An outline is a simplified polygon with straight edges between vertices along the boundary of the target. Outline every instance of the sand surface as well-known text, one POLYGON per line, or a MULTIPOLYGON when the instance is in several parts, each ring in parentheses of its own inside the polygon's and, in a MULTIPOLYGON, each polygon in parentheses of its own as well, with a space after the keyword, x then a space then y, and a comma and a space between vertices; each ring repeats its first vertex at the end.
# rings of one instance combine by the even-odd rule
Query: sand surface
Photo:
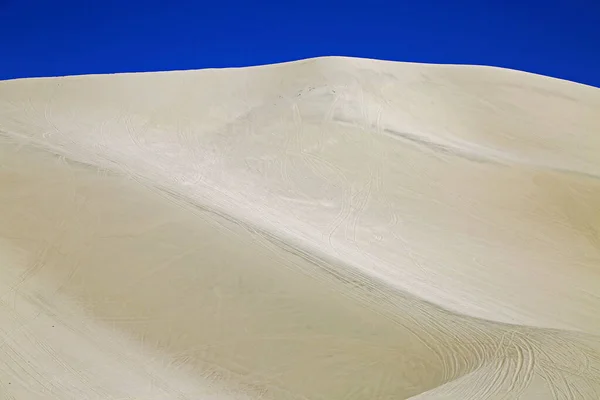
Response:
POLYGON ((277 65, 238 69, 33 79, 0 82, 0 400, 77 399, 274 399, 357 400, 600 399, 600 89, 510 70, 482 67, 421 65, 346 58, 321 58, 277 65))

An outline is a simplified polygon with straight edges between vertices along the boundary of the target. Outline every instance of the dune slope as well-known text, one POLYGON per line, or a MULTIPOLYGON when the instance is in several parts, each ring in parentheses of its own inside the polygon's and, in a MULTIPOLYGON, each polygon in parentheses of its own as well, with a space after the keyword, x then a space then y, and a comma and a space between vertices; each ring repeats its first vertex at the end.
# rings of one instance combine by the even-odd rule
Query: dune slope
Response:
POLYGON ((346 58, 321 58, 253 68, 32 79, 0 82, 0 394, 8 399, 559 399, 600 399, 600 91, 594 88, 520 72, 486 67, 421 65, 346 58))

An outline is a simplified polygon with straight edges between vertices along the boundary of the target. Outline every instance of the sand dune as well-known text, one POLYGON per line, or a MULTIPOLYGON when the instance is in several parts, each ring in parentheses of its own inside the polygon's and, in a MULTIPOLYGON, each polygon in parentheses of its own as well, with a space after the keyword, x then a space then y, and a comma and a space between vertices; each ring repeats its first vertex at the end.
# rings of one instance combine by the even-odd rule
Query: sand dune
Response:
POLYGON ((252 68, 14 80, 0 83, 0 398, 13 399, 539 399, 600 399, 600 93, 599 89, 521 72, 485 67, 422 65, 347 58, 323 58, 252 68))

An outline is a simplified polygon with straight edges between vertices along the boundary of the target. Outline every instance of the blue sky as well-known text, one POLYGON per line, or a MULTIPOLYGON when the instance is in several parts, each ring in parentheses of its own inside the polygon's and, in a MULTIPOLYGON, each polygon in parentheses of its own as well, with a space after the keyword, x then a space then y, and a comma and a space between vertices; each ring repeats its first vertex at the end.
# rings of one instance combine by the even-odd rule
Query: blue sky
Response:
POLYGON ((600 87, 600 0, 503 0, 474 0, 352 1, 241 1, 221 0, 205 1, 108 0, 104 1, 38 0, 0 0, 0 79, 94 73, 130 72, 254 65, 325 55, 342 55, 405 61, 494 65, 544 74, 600 87))

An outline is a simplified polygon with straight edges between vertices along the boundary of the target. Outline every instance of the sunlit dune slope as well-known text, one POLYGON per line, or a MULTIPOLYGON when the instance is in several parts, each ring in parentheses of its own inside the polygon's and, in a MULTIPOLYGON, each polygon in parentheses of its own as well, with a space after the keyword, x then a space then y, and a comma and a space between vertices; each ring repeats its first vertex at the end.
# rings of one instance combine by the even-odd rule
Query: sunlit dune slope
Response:
POLYGON ((467 399, 600 399, 600 89, 520 72, 486 67, 421 65, 346 58, 323 58, 252 68, 0 81, 0 394, 8 399, 467 399))

